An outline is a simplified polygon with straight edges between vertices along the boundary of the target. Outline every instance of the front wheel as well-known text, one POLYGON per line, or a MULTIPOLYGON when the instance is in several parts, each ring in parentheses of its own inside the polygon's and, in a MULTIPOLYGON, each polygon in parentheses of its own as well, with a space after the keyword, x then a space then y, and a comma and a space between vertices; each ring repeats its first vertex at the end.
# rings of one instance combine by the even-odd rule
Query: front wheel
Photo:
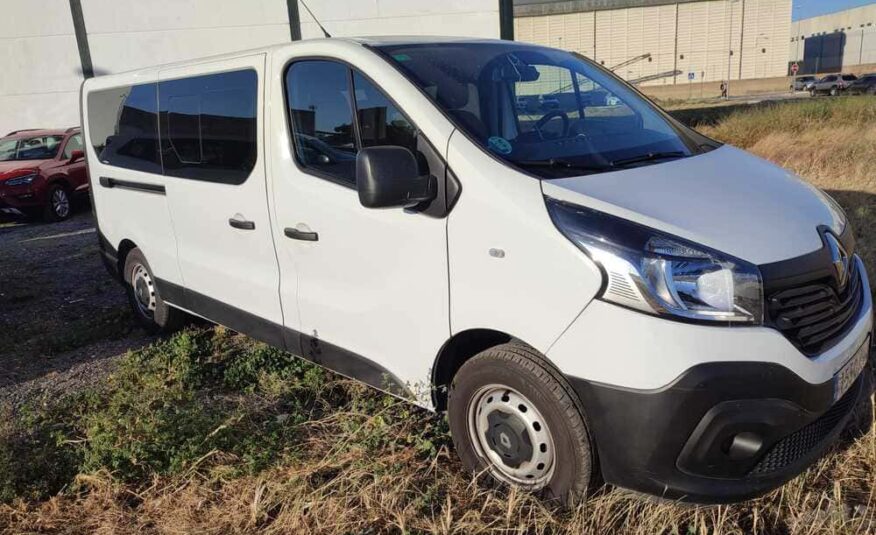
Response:
POLYGON ((817 91, 813 88, 814 89, 810 89, 809 92, 810 96, 813 97, 817 96, 817 91))
POLYGON ((143 254, 139 248, 134 248, 128 254, 125 260, 124 275, 129 302, 136 321, 145 329, 151 333, 161 333, 172 332, 182 327, 186 320, 186 313, 170 306, 162 299, 152 272, 143 254))
POLYGON ((476 473, 486 473, 496 483, 518 487, 541 495, 546 498, 569 502, 586 494, 595 470, 595 453, 577 397, 564 378, 530 347, 519 343, 509 343, 485 350, 465 363, 454 377, 449 394, 448 407, 451 435, 459 456, 468 469, 476 473))
POLYGON ((837 96, 839 93, 839 89, 836 87, 832 87, 829 92, 830 96, 837 96))
POLYGON ((46 204, 44 208, 44 219, 48 221, 62 221, 68 219, 72 213, 72 202, 68 192, 61 184, 54 184, 48 189, 46 204))

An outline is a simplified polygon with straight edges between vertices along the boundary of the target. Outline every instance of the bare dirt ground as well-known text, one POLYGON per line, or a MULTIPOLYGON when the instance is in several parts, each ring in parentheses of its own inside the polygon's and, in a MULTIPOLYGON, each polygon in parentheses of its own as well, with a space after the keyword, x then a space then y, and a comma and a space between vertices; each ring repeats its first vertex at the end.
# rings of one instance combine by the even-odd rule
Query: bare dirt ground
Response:
POLYGON ((104 377, 115 357, 152 341, 143 331, 132 327, 125 294, 121 286, 109 277, 100 260, 93 218, 87 206, 65 222, 50 224, 8 218, 0 220, 0 404, 7 400, 16 406, 34 393, 61 393, 92 384, 104 377))

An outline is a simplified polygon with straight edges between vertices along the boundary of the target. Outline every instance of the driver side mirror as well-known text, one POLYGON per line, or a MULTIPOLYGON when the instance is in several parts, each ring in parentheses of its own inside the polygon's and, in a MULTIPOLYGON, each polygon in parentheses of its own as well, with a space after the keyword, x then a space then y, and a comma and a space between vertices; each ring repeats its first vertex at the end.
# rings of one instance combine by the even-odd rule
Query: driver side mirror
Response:
POLYGON ((416 159, 409 149, 398 146, 379 146, 364 148, 359 151, 356 160, 356 175, 357 187, 360 203, 367 208, 410 207, 432 200, 437 196, 437 180, 433 175, 420 176, 416 159))
POLYGON ((73 150, 71 153, 68 163, 74 163, 83 159, 84 159, 84 152, 81 150, 73 150))

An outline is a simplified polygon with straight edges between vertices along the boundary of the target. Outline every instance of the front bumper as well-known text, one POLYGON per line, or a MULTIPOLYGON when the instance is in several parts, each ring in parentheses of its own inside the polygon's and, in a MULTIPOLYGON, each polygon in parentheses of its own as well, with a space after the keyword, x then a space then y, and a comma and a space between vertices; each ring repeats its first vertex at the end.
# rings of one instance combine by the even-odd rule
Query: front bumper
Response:
POLYGON ((676 322, 651 316, 594 300, 546 353, 566 376, 579 396, 596 445, 605 482, 658 496, 702 503, 734 502, 763 494, 796 476, 823 454, 844 427, 853 406, 871 390, 873 360, 842 398, 834 400, 834 377, 867 342, 873 330, 873 304, 863 263, 856 258, 862 278, 863 303, 841 340, 818 356, 807 357, 776 329, 765 327, 717 327, 676 322))
POLYGON ((833 381, 813 386, 781 366, 762 363, 713 363, 694 367, 668 387, 652 392, 631 391, 574 378, 569 379, 584 405, 588 423, 597 443, 597 452, 604 481, 618 486, 670 499, 702 503, 728 503, 758 496, 792 479, 822 455, 844 428, 856 404, 870 392, 870 370, 866 367, 844 397, 833 403, 833 381))
POLYGON ((43 194, 40 190, 33 188, 29 185, 25 186, 6 186, 0 185, 0 209, 12 208, 20 211, 29 208, 37 207, 43 205, 45 201, 43 194))

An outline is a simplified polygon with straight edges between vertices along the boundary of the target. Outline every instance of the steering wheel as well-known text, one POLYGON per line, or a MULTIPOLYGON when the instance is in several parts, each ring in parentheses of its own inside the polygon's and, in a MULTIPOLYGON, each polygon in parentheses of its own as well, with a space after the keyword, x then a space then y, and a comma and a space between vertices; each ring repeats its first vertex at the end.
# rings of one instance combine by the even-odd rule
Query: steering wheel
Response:
POLYGON ((564 112, 560 110, 551 110, 539 119, 533 126, 534 129, 542 140, 555 139, 559 139, 568 135, 570 123, 568 115, 564 112), (560 117, 563 123, 562 130, 559 136, 549 138, 545 136, 541 129, 551 120, 556 117, 560 117))

